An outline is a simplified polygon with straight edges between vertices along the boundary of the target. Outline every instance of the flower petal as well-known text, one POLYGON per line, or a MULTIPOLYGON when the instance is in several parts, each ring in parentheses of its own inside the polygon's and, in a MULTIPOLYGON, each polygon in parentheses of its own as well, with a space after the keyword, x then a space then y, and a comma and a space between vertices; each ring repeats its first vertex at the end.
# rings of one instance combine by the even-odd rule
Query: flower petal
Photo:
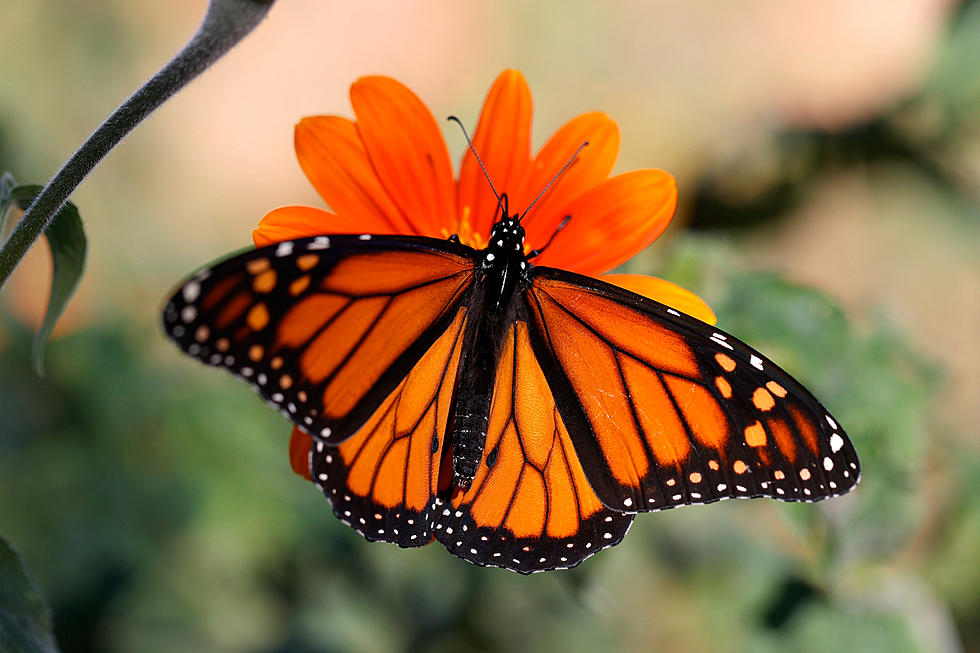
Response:
POLYGON ((351 101, 357 121, 357 128, 372 164, 382 184, 411 226, 409 233, 440 237, 444 228, 455 229, 455 186, 451 164, 443 137, 430 111, 414 93, 397 81, 386 77, 363 77, 353 84, 350 93, 351 101))
POLYGON ((571 219, 565 228, 555 236, 554 243, 534 263, 567 269, 584 274, 600 274, 627 260, 654 241, 668 226, 676 209, 677 193, 674 177, 664 171, 649 169, 628 172, 609 179, 561 208, 559 215, 570 215, 571 219))
MULTIPOLYGON (((365 230, 362 222, 355 217, 347 216, 339 216, 323 209, 305 206, 287 206, 275 209, 266 214, 252 233, 256 247, 261 247, 287 240, 332 233, 363 233, 365 230)), ((394 233, 390 229, 386 231, 373 231, 370 233, 394 233)))
MULTIPOLYGON (((532 106, 530 90, 522 74, 516 70, 506 70, 498 76, 486 98, 472 142, 485 166, 490 179, 500 194, 508 193, 513 198, 513 192, 523 186, 526 170, 530 164, 530 141, 532 106)), ((497 201, 478 162, 471 151, 467 150, 460 169, 457 216, 462 220, 469 220, 471 230, 487 238, 497 211, 497 201)))
POLYGON ((369 160, 367 152, 354 123, 347 119, 334 116, 315 116, 302 119, 295 127, 294 140, 297 157, 304 172, 318 193, 337 214, 354 217, 362 221, 361 230, 371 233, 407 232, 412 228, 381 183, 369 160))
POLYGON ((578 116, 561 127, 541 149, 530 166, 522 192, 511 199, 514 211, 523 211, 541 193, 585 142, 589 143, 577 156, 575 160, 530 210, 523 224, 527 235, 527 242, 531 248, 541 247, 552 235, 564 216, 560 211, 578 196, 606 180, 617 158, 619 146, 619 130, 617 124, 604 113, 594 112, 578 116))
POLYGON ((289 457, 291 466, 294 472, 308 481, 312 480, 310 473, 310 454, 312 447, 312 437, 301 431, 298 427, 294 427, 291 436, 289 447, 289 457))
POLYGON ((711 325, 716 324, 717 319, 711 308, 698 296, 682 287, 665 280, 638 274, 611 274, 597 277, 602 280, 666 305, 711 325))

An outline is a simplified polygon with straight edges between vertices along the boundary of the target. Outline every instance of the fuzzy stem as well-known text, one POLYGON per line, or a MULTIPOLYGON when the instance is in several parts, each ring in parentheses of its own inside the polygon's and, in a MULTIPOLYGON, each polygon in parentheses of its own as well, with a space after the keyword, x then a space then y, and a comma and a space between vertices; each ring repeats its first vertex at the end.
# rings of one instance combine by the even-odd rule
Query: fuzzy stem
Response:
POLYGON ((276 0, 210 0, 207 12, 198 30, 184 48, 157 73, 109 116, 92 134, 52 178, 24 214, 20 222, 0 250, 0 289, 28 250, 50 223, 81 182, 109 152, 146 117, 222 56, 247 34, 252 31, 267 13, 276 0))

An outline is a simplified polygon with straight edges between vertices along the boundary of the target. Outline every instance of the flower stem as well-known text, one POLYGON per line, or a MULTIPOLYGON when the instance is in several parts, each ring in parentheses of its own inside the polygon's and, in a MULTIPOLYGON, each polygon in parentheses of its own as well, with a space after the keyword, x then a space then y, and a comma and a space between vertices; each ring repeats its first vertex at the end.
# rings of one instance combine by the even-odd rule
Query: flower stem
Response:
POLYGON ((40 192, 0 250, 0 289, 28 250, 46 228, 80 183, 111 150, 146 117, 222 56, 257 26, 276 0, 210 0, 207 12, 198 30, 182 50, 106 119, 78 149, 40 192))

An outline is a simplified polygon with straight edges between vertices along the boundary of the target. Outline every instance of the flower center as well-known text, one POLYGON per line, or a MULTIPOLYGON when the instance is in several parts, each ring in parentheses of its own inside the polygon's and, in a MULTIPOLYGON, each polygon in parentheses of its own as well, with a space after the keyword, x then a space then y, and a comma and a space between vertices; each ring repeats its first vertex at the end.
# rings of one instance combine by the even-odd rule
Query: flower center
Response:
POLYGON ((483 249, 487 247, 487 239, 479 233, 474 230, 470 221, 471 210, 471 206, 464 206, 461 217, 459 218, 455 232, 453 232, 445 227, 441 229, 442 237, 447 238, 451 236, 455 233, 458 237, 461 243, 476 249, 483 249))

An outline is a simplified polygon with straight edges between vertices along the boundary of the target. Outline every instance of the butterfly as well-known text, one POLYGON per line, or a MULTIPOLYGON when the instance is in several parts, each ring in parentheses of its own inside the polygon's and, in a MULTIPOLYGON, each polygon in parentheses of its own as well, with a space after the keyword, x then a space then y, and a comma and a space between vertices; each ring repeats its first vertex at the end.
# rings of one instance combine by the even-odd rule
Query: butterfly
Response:
POLYGON ((472 563, 526 573, 570 567, 623 539, 637 513, 734 498, 767 497, 789 501, 814 501, 849 492, 860 480, 859 458, 842 427, 810 393, 774 363, 734 337, 661 303, 593 278, 532 263, 537 252, 526 252, 519 214, 509 215, 505 197, 485 249, 474 249, 453 239, 370 235, 323 235, 282 242, 236 255, 194 275, 177 289, 163 311, 164 330, 184 353, 240 377, 315 442, 309 461, 311 477, 331 503, 336 516, 367 538, 415 548, 437 539, 452 553, 472 563))

